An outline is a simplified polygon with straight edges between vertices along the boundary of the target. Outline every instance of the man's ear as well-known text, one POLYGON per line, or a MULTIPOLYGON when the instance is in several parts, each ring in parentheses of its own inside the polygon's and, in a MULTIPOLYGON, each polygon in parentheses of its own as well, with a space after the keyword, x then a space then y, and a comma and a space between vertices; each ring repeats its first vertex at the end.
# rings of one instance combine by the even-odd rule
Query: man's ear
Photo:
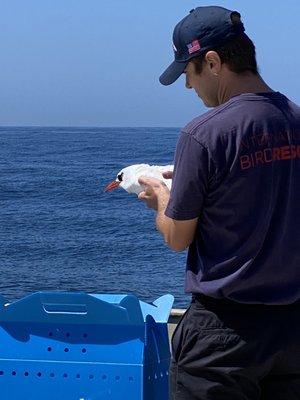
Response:
POLYGON ((207 63, 209 67, 210 72, 214 75, 219 75, 221 68, 221 60, 217 52, 213 51, 208 51, 205 56, 205 60, 207 63))

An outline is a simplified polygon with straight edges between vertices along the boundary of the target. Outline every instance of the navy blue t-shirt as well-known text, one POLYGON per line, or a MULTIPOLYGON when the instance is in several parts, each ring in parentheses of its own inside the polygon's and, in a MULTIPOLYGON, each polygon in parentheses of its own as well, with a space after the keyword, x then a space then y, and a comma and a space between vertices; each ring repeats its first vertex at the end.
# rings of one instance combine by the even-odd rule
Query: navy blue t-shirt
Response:
POLYGON ((256 94, 244 94, 233 97, 226 103, 195 119, 182 130, 175 154, 173 180, 169 203, 165 212, 168 217, 177 220, 185 220, 199 218, 195 238, 188 251, 186 278, 186 292, 203 294, 217 298, 226 298, 245 303, 288 304, 300 299, 300 181, 300 108, 278 92, 256 94))

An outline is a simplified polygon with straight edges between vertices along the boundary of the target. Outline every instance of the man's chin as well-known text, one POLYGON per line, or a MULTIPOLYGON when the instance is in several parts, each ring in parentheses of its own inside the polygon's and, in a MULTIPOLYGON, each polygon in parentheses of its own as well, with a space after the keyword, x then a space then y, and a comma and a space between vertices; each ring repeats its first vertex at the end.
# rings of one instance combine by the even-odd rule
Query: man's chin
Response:
POLYGON ((212 108, 216 106, 217 105, 210 103, 212 102, 204 101, 202 98, 202 100, 204 104, 207 108, 212 108))
POLYGON ((201 100, 205 106, 205 107, 210 108, 216 107, 219 104, 215 104, 213 101, 202 98, 199 94, 197 94, 198 96, 201 100))

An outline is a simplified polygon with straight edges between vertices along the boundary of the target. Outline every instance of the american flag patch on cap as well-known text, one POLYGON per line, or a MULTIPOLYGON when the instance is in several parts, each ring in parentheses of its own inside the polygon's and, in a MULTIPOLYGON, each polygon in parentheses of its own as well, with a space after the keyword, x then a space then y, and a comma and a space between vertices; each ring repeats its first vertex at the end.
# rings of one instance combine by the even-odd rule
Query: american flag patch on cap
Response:
POLYGON ((199 40, 196 40, 192 41, 192 43, 188 44, 187 45, 189 54, 191 54, 200 50, 201 47, 200 46, 199 40))

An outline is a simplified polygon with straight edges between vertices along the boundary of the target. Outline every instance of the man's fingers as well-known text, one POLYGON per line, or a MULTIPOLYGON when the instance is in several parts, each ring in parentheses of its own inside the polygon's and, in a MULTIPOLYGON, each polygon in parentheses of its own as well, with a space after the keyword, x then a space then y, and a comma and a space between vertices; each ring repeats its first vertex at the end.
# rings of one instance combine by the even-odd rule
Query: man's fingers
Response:
POLYGON ((138 194, 138 199, 143 200, 147 200, 152 197, 153 192, 150 188, 150 190, 147 190, 147 189, 143 191, 138 194))
POLYGON ((147 207, 149 208, 153 208, 149 202, 151 200, 151 196, 147 195, 148 194, 144 191, 143 191, 138 194, 138 199, 146 203, 147 207))
POLYGON ((173 175, 173 171, 166 171, 162 173, 163 177, 166 179, 172 179, 173 175))
POLYGON ((155 178, 148 177, 144 176, 140 176, 138 180, 138 182, 140 185, 151 186, 151 187, 156 185, 160 183, 161 183, 161 181, 155 178))
POLYGON ((146 196, 146 195, 145 191, 143 191, 138 194, 138 199, 143 200, 145 200, 146 196))
POLYGON ((144 176, 140 176, 138 179, 138 183, 141 185, 146 185, 144 186, 148 185, 148 179, 150 179, 144 176))

